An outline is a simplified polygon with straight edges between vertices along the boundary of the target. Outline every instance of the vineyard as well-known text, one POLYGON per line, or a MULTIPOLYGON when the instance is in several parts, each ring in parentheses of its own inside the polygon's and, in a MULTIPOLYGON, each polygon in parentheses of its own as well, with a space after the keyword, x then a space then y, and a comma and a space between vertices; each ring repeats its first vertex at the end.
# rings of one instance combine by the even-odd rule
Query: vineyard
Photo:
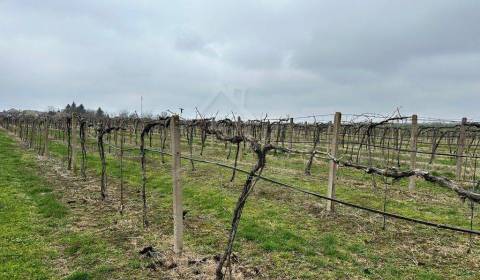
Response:
MULTIPOLYGON (((97 117, 74 113, 40 113, 0 112, 1 141, 17 140, 23 146, 22 153, 36 153, 35 164, 48 181, 57 186, 57 197, 75 213, 97 225, 92 237, 122 248, 125 253, 108 253, 80 263, 82 250, 76 250, 70 258, 62 277, 100 273, 98 278, 230 279, 396 279, 480 279, 480 219, 477 207, 480 200, 477 160, 480 156, 480 123, 467 120, 446 120, 423 118, 419 115, 405 116, 398 112, 389 116, 370 114, 353 115, 340 113, 279 119, 242 120, 238 117, 220 119, 199 114, 193 120, 176 114, 167 114, 154 118, 137 117, 97 117)), ((81 233, 92 225, 76 222, 81 233)))

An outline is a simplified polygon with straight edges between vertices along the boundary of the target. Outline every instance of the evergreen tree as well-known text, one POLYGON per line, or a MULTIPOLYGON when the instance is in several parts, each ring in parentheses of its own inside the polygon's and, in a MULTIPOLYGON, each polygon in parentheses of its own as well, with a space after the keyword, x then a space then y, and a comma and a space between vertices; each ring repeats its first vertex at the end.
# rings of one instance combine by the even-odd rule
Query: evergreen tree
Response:
POLYGON ((100 108, 102 107, 99 107, 96 112, 96 117, 104 117, 105 114, 104 113, 102 109, 100 108))
POLYGON ((80 114, 85 114, 86 111, 83 104, 80 104, 77 109, 77 112, 80 114))

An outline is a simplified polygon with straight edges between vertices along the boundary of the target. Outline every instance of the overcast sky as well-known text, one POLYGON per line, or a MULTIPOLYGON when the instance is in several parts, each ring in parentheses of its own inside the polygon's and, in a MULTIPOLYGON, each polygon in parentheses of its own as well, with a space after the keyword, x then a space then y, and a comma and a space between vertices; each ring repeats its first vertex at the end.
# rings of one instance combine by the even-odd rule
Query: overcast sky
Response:
POLYGON ((177 112, 179 107, 185 108, 187 114, 194 112, 195 105, 203 111, 233 112, 257 116, 267 111, 272 116, 288 115, 293 116, 332 113, 392 112, 398 106, 406 114, 414 112, 422 116, 449 118, 469 117, 480 120, 480 1, 422 1, 301 1, 297 0, 213 1, 46 1, 0 1, 0 109, 23 108, 46 110, 49 106, 61 107, 72 100, 92 109, 100 106, 110 112, 140 110, 140 96, 144 97, 144 111, 158 113, 167 109, 177 112))

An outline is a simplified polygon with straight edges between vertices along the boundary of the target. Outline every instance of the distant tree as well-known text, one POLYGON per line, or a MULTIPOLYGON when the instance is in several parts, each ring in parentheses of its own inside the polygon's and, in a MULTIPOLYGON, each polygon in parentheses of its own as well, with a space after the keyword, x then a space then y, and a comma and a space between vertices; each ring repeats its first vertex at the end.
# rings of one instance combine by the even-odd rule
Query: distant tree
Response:
POLYGON ((63 112, 70 114, 74 112, 75 112, 78 114, 82 114, 82 115, 86 113, 86 110, 83 104, 81 104, 77 107, 76 103, 74 102, 71 103, 73 104, 67 104, 63 112))
POLYGON ((86 109, 85 109, 83 104, 80 104, 77 109, 77 113, 82 115, 86 113, 86 109))
POLYGON ((95 115, 97 116, 95 117, 104 117, 105 115, 104 111, 100 108, 102 107, 99 107, 97 110, 95 115))

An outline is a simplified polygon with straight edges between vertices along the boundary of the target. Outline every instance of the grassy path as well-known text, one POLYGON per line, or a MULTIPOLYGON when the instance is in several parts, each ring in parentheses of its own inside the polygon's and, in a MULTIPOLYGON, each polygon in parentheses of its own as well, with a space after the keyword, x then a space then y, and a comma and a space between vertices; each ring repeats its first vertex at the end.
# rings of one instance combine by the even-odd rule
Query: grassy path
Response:
POLYGON ((0 279, 46 279, 53 278, 54 273, 50 265, 58 255, 50 237, 60 227, 64 224, 68 212, 64 206, 58 202, 52 192, 52 188, 36 175, 34 160, 26 156, 18 148, 16 144, 2 132, 0 138, 0 249, 0 279))
MULTIPOLYGON (((88 224, 79 231, 78 223, 84 223, 87 215, 106 225, 103 215, 97 218, 88 210, 88 206, 73 207, 63 200, 68 201, 66 193, 59 190, 60 184, 53 184, 47 177, 48 172, 42 168, 37 161, 35 155, 20 148, 18 144, 3 131, 0 132, 0 279, 117 279, 127 277, 135 273, 141 278, 147 278, 138 270, 139 262, 120 246, 112 242, 113 234, 109 236, 98 234, 103 228, 95 228, 93 223, 88 224)), ((72 195, 68 195, 71 202, 72 195)), ((102 212, 101 208, 98 213, 102 212)))

